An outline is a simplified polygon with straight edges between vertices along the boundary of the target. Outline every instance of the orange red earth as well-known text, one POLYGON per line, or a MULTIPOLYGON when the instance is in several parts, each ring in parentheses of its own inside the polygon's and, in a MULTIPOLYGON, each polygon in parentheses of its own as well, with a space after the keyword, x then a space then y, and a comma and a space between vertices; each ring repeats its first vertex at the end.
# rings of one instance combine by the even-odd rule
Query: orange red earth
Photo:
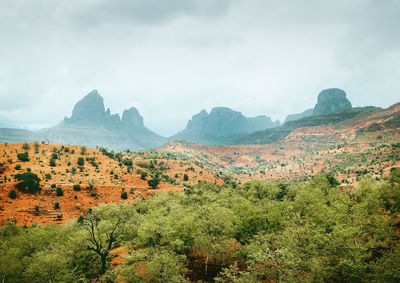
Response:
POLYGON ((136 198, 150 197, 152 193, 175 191, 182 191, 185 183, 194 183, 200 180, 222 183, 222 180, 217 179, 213 174, 188 161, 159 159, 158 163, 163 161, 167 169, 162 173, 174 178, 178 173, 177 184, 161 182, 156 189, 151 189, 147 183, 148 177, 144 180, 136 173, 137 169, 148 171, 135 164, 140 162, 149 163, 145 156, 140 156, 133 153, 125 154, 124 158, 134 158, 133 167, 128 174, 128 167, 116 160, 103 155, 100 151, 88 148, 82 156, 80 146, 69 146, 37 144, 37 150, 34 143, 29 143, 29 149, 25 150, 22 143, 14 144, 0 144, 0 162, 5 170, 0 175, 0 223, 4 223, 7 219, 16 220, 18 225, 29 225, 35 222, 40 224, 55 223, 63 222, 70 219, 75 218, 100 203, 114 202, 119 203, 132 203, 136 198), (35 194, 29 194, 18 192, 15 187, 16 182, 12 176, 16 174, 25 172, 28 168, 41 179, 42 192, 35 194), (94 158, 98 166, 97 168, 85 160, 83 172, 80 171, 77 161, 79 157, 88 158, 94 158), (30 161, 24 162, 18 160, 17 153, 29 152, 30 161), (60 153, 59 159, 56 159, 56 166, 50 167, 49 162, 54 151, 60 153), (52 183, 63 189, 63 196, 56 196, 56 189, 51 187, 52 183), (8 193, 15 188, 17 192, 17 199, 11 199, 8 193), (127 191, 128 199, 121 199, 121 191, 127 191), (78 184, 82 187, 80 191, 73 191, 74 184, 78 184), (183 174, 188 174, 189 181, 183 182, 183 174), (60 205, 60 210, 53 207, 57 201, 60 205), (72 167, 76 167, 76 173, 72 173, 72 167), (39 206, 39 214, 35 210, 35 206, 39 206), (50 174, 51 179, 46 179, 46 174, 50 174), (22 169, 15 169, 16 165, 20 165, 22 169), (92 191, 96 192, 98 196, 92 196, 92 191), (64 151, 65 146, 69 148, 69 152, 64 151), (94 184, 91 190, 89 183, 94 184))

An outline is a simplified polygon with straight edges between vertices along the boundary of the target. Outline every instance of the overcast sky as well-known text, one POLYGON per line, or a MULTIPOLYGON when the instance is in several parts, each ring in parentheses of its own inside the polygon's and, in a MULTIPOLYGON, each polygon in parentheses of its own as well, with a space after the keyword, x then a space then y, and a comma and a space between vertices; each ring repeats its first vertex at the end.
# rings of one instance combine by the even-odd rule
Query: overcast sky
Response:
POLYGON ((385 107, 400 101, 400 1, 394 0, 302 0, 122 0, 0 0, 0 124, 11 124, 33 128, 52 126, 71 114, 74 104, 93 89, 97 89, 112 113, 119 113, 132 106, 138 107, 146 126, 161 135, 169 136, 183 129, 191 116, 203 109, 209 110, 216 106, 226 106, 242 112, 246 116, 266 115, 283 120, 287 114, 300 112, 315 105, 319 91, 325 88, 336 87, 344 89, 354 106, 375 105, 385 107))

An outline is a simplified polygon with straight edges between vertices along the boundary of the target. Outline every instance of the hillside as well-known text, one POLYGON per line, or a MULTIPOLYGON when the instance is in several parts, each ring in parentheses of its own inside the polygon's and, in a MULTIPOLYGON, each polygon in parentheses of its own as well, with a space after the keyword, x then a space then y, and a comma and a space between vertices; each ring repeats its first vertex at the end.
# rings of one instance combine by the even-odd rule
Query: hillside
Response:
POLYGON ((234 144, 267 144, 275 142, 278 142, 282 140, 295 130, 299 128, 312 127, 326 125, 338 125, 348 120, 352 119, 358 115, 365 112, 373 112, 379 110, 380 108, 369 106, 371 107, 363 107, 348 109, 344 110, 340 112, 334 112, 327 115, 315 115, 307 117, 302 118, 298 120, 286 122, 283 126, 278 127, 255 132, 248 135, 239 137, 235 139, 234 144))
MULTIPOLYGON (((206 164, 208 169, 233 175, 239 183, 253 178, 268 180, 306 180, 316 173, 323 170, 335 172, 343 183, 356 184, 362 175, 369 175, 375 178, 381 178, 386 175, 392 166, 399 166, 400 156, 398 145, 400 141, 400 103, 386 109, 380 110, 373 108, 355 108, 338 113, 322 116, 314 116, 287 123, 283 126, 271 131, 270 137, 279 137, 280 141, 270 140, 269 144, 259 145, 207 146, 182 142, 178 143, 169 143, 160 148, 162 150, 182 153, 190 156, 191 160, 206 164)), ((265 139, 265 131, 256 134, 265 139)))
POLYGON ((78 146, 67 146, 32 143, 26 144, 0 144, 0 223, 4 224, 7 219, 16 220, 19 225, 28 225, 34 222, 46 224, 57 222, 63 222, 78 216, 100 203, 112 202, 121 203, 131 203, 136 199, 143 197, 148 197, 154 192, 180 191, 187 185, 203 180, 215 182, 222 182, 206 170, 191 162, 177 155, 143 151, 134 153, 115 154, 104 149, 100 151, 78 146), (14 176, 28 171, 37 174, 40 179, 41 192, 34 194, 24 193, 17 190, 15 186, 18 182, 14 176), (151 189, 147 181, 153 179, 154 173, 159 175, 160 183, 156 189, 151 189), (22 161, 18 159, 18 154, 28 152, 29 161, 22 161), (10 190, 16 190, 18 196, 14 199, 9 197, 10 190), (57 188, 61 188, 64 196, 57 196, 57 188), (127 191, 127 199, 122 199, 120 194, 127 191), (79 157, 83 159, 84 165, 77 164, 79 157), (74 185, 79 185, 81 190, 74 190, 74 185), (60 209, 54 209, 55 203, 59 203, 60 209), (53 158, 54 165, 49 164, 53 158), (184 180, 185 173, 189 179, 184 180), (34 210, 37 205, 39 211, 34 210))

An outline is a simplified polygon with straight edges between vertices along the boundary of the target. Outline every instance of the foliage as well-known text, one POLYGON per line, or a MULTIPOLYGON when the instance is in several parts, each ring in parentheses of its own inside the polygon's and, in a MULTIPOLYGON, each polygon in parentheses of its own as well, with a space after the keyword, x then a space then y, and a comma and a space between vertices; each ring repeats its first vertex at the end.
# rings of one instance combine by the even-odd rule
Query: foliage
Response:
POLYGON ((0 227, 0 277, 7 282, 83 282, 92 281, 161 282, 209 281, 226 282, 398 282, 400 278, 400 258, 398 216, 400 209, 399 184, 395 181, 397 174, 393 169, 390 182, 379 182, 370 178, 363 178, 357 187, 350 193, 340 191, 333 175, 317 173, 310 182, 304 183, 267 182, 252 180, 234 188, 230 185, 220 186, 212 183, 200 182, 182 192, 159 193, 148 199, 137 200, 133 205, 108 203, 97 206, 78 219, 60 226, 50 225, 45 226, 35 225, 23 228, 9 222, 0 227), (112 270, 109 269, 110 252, 117 247, 127 249, 126 261, 112 270))
POLYGON ((26 162, 30 161, 29 154, 28 152, 23 152, 25 153, 19 153, 17 154, 17 158, 21 161, 26 162))
POLYGON ((107 205, 101 204, 86 215, 79 217, 77 224, 79 228, 85 231, 86 242, 88 250, 92 251, 100 257, 101 265, 99 272, 100 274, 104 274, 106 270, 107 259, 112 248, 114 248, 128 227, 127 224, 133 214, 133 208, 126 205, 111 204, 107 205))
POLYGON ((27 193, 34 193, 40 191, 40 183, 41 179, 34 173, 29 172, 25 172, 25 173, 15 175, 15 179, 20 182, 17 183, 16 186, 20 191, 27 193))
POLYGON ((64 193, 62 188, 61 187, 57 187, 56 190, 56 196, 63 196, 64 193))
POLYGON ((14 199, 18 198, 17 197, 17 194, 15 190, 10 190, 9 194, 9 198, 14 199))

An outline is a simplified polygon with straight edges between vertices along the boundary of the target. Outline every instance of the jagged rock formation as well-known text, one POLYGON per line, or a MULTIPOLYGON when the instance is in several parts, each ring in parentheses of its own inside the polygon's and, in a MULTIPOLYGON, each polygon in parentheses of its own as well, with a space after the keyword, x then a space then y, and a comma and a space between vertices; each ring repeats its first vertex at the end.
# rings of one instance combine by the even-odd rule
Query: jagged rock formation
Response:
POLYGON ((343 111, 343 110, 352 108, 350 101, 346 97, 346 92, 340 89, 334 88, 326 89, 320 92, 318 96, 318 101, 313 110, 313 115, 327 115, 331 113, 343 111))
POLYGON ((279 121, 272 122, 270 117, 264 116, 259 116, 252 118, 247 118, 239 112, 226 107, 216 107, 211 110, 210 115, 204 110, 193 116, 183 131, 170 138, 170 140, 176 140, 183 139, 192 142, 211 145, 218 144, 218 145, 225 144, 229 144, 232 138, 242 134, 247 134, 259 130, 274 127, 279 125, 279 121))
POLYGON ((139 113, 137 109, 133 107, 124 111, 121 119, 119 114, 111 114, 110 109, 105 110, 103 98, 99 94, 97 90, 93 90, 75 105, 73 109, 71 118, 66 118, 57 126, 47 130, 46 133, 50 142, 76 144, 84 144, 93 147, 97 145, 104 146, 117 150, 122 150, 129 149, 134 150, 158 147, 164 143, 166 139, 156 134, 145 127, 143 122, 143 118, 139 113))
POLYGON ((346 97, 346 92, 340 89, 336 88, 331 88, 323 90, 319 94, 317 103, 313 109, 308 109, 301 113, 293 114, 287 116, 284 123, 291 121, 295 121, 303 118, 308 117, 315 115, 327 115, 333 113, 342 111, 346 109, 351 109, 352 107, 351 103, 346 97))
POLYGON ((3 129, 4 137, 0 139, 2 141, 16 142, 40 140, 46 140, 51 143, 60 144, 85 145, 94 148, 97 146, 107 147, 114 150, 119 151, 128 149, 133 150, 137 150, 161 146, 167 140, 144 127, 143 118, 139 113, 137 109, 133 107, 124 111, 121 119, 119 114, 111 114, 110 109, 105 110, 103 98, 95 89, 75 104, 70 118, 66 118, 59 124, 51 128, 41 130, 37 132, 26 131, 8 130, 3 129))

